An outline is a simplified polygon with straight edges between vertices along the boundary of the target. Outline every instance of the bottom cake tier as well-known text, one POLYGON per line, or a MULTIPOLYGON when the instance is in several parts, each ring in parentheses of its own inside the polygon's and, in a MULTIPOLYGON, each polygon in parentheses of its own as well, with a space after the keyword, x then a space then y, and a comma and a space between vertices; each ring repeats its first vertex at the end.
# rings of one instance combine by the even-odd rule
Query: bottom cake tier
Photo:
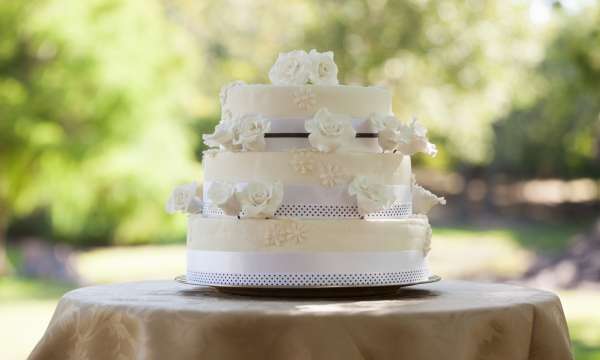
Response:
POLYGON ((189 217, 187 247, 187 281, 194 284, 220 286, 287 287, 340 287, 401 285, 427 280, 430 275, 425 258, 430 247, 431 229, 425 216, 418 216, 402 219, 387 220, 273 219, 267 220, 216 218, 206 218, 201 215, 193 215, 189 217))

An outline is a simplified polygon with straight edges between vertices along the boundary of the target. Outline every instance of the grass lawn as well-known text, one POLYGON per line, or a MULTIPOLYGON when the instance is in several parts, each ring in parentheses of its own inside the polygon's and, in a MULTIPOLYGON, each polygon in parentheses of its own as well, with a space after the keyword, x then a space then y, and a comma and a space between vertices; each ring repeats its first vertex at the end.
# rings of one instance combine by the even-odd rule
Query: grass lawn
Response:
MULTIPOLYGON (((457 227, 457 228, 434 228, 433 250, 430 256, 430 264, 435 273, 445 278, 475 278, 479 279, 512 278, 523 272, 535 251, 544 250, 556 251, 564 245, 564 238, 574 230, 566 228, 549 230, 545 227, 535 227, 491 230, 457 227)), ((9 278, 0 279, 0 337, 3 341, 0 347, 0 360, 25 359, 42 335, 61 295, 71 289, 71 285, 35 280, 9 278), (21 332, 14 329, 28 329, 21 332)), ((83 279, 89 284, 152 279, 167 279, 183 273, 185 264, 185 248, 180 245, 99 248, 84 252, 77 256, 75 265, 83 279)), ((576 360, 600 360, 600 312, 598 308, 599 291, 559 291, 568 321, 576 360)))

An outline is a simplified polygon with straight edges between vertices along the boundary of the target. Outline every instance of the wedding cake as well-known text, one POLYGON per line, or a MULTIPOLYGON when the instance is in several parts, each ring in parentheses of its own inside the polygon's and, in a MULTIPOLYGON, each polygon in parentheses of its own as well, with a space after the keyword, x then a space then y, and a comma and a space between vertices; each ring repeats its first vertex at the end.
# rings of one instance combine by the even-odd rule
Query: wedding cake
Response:
POLYGON ((445 201, 415 183, 411 170, 411 156, 419 152, 434 156, 437 148, 427 140, 426 129, 415 119, 407 122, 396 119, 391 108, 392 98, 389 90, 378 86, 339 86, 333 53, 296 50, 279 56, 268 74, 272 84, 248 84, 238 81, 225 85, 220 94, 222 116, 213 134, 204 135, 203 140, 210 149, 203 153, 203 186, 193 183, 176 187, 167 204, 167 211, 188 213, 187 254, 187 282, 201 285, 271 287, 345 287, 399 285, 423 281, 430 276, 425 257, 430 250, 431 230, 426 214, 432 207, 445 201))

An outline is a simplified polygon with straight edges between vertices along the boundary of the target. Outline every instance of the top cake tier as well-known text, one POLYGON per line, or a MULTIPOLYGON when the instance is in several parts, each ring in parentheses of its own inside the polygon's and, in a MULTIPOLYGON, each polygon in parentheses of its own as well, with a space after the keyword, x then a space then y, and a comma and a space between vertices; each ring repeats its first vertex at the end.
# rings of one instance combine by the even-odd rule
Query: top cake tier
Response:
POLYGON ((386 88, 375 86, 351 86, 338 84, 337 69, 332 52, 304 51, 297 50, 280 54, 268 74, 272 84, 247 84, 241 81, 235 81, 223 87, 220 93, 222 115, 214 133, 202 135, 206 146, 224 151, 284 151, 312 148, 321 152, 397 152, 408 156, 421 151, 434 156, 436 147, 428 141, 426 135, 427 130, 414 119, 410 122, 401 122, 393 115, 391 93, 386 88))
MULTIPOLYGON (((325 108, 334 113, 343 114, 350 117, 365 120, 373 113, 391 115, 391 93, 383 87, 374 87, 335 85, 297 85, 293 86, 254 84, 238 84, 227 89, 226 100, 222 107, 236 115, 255 114, 261 114, 273 120, 302 120, 313 117, 319 109, 325 108)), ((305 132, 303 122, 298 122, 301 131, 305 132)))
POLYGON ((259 114, 270 121, 270 131, 265 135, 266 151, 283 151, 296 148, 310 148, 305 122, 309 119, 313 118, 318 111, 324 109, 331 114, 341 114, 351 123, 357 135, 357 139, 346 146, 346 150, 364 152, 379 152, 380 148, 376 136, 376 130, 369 118, 374 114, 379 114, 385 116, 391 115, 391 94, 387 89, 380 87, 348 86, 342 85, 282 85, 246 84, 239 82, 235 82, 224 88, 221 93, 223 117, 241 117, 252 114, 259 114))

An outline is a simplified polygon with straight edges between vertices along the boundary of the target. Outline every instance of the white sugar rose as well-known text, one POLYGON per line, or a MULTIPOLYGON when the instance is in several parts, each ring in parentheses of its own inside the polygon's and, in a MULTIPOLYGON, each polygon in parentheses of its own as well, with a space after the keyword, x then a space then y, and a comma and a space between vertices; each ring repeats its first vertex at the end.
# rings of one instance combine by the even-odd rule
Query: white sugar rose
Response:
POLYGON ((390 208, 396 200, 395 194, 392 187, 376 183, 371 182, 369 178, 365 176, 357 176, 349 185, 348 192, 351 196, 355 196, 357 200, 358 210, 361 215, 365 215, 378 212, 390 208))
POLYGON ((439 197, 432 193, 428 190, 417 184, 413 174, 412 187, 412 199, 413 213, 418 214, 427 215, 430 210, 434 207, 438 205, 445 205, 446 201, 444 197, 439 197))
POLYGON ((329 51, 328 52, 320 53, 314 49, 310 51, 308 55, 312 65, 312 68, 310 72, 309 78, 312 84, 319 85, 337 85, 338 81, 337 77, 338 69, 334 61, 334 57, 333 52, 329 51))
POLYGON ((423 152, 434 157, 437 152, 435 145, 429 142, 426 135, 428 130, 420 124, 414 117, 410 124, 402 123, 395 117, 391 115, 373 114, 369 118, 369 122, 372 128, 378 132, 378 143, 384 152, 389 152, 398 151, 405 155, 412 155, 418 152, 423 152))
POLYGON ((243 217, 256 218, 267 218, 272 217, 280 205, 283 199, 283 186, 281 182, 278 181, 273 183, 269 183, 255 182, 247 184, 242 190, 236 193, 236 196, 241 205, 242 213, 243 217))
POLYGON ((235 143, 234 141, 236 137, 238 129, 238 120, 233 118, 229 119, 224 119, 216 126, 213 134, 204 134, 202 137, 205 144, 209 147, 216 147, 222 150, 234 151, 238 150, 242 147, 240 145, 235 143))
POLYGON ((384 152, 393 152, 397 148, 399 143, 401 140, 401 134, 400 130, 401 124, 396 117, 392 115, 372 114, 369 118, 369 122, 372 129, 378 132, 378 143, 384 152))
POLYGON ((302 50, 297 50, 286 53, 280 53, 275 63, 269 71, 269 78, 274 85, 303 85, 308 83, 311 69, 312 63, 307 53, 302 50))
POLYGON ((202 200, 201 196, 202 190, 195 181, 191 183, 182 185, 175 188, 172 193, 166 204, 166 209, 167 213, 172 214, 176 212, 195 214, 202 212, 202 200))
POLYGON ((305 129, 310 133, 309 137, 309 141, 312 146, 322 152, 333 152, 339 149, 350 145, 354 140, 356 133, 352 125, 350 118, 342 115, 330 113, 327 109, 323 108, 317 112, 313 118, 305 121, 305 129))
POLYGON ((223 211, 226 215, 237 216, 240 212, 241 207, 237 198, 235 195, 235 187, 233 184, 226 182, 216 181, 211 183, 206 195, 209 202, 223 211))
POLYGON ((234 135, 233 144, 240 146, 242 151, 263 151, 266 146, 264 135, 266 132, 270 131, 270 121, 261 115, 249 114, 240 118, 237 124, 234 135))
POLYGON ((412 155, 418 152, 423 152, 431 156, 434 156, 438 153, 435 145, 429 142, 427 135, 427 129, 419 123, 417 119, 414 117, 409 125, 402 124, 400 131, 401 136, 397 150, 406 155, 412 155))

